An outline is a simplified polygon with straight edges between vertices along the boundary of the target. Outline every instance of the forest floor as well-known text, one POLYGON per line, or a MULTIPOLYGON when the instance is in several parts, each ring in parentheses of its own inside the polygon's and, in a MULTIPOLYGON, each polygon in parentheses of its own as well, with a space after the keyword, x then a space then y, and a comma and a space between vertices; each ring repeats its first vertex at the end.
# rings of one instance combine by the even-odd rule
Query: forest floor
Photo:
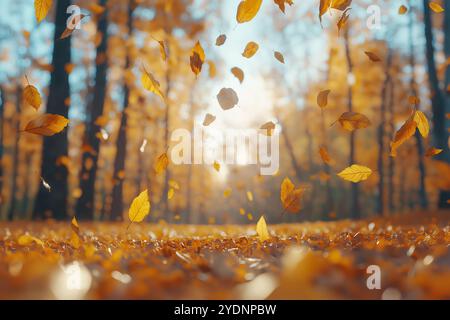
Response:
POLYGON ((450 299, 450 212, 434 212, 352 222, 348 221, 269 225, 270 240, 260 242, 253 225, 205 226, 160 224, 133 224, 127 231, 125 223, 81 223, 78 230, 74 230, 70 223, 50 222, 26 222, 0 223, 0 299, 52 299, 56 298, 117 299, 139 298, 144 299, 257 299, 265 298, 310 299, 450 299), (367 268, 372 265, 380 267, 381 289, 368 290, 367 279, 371 276, 367 268), (80 237, 73 237, 76 231, 80 237))

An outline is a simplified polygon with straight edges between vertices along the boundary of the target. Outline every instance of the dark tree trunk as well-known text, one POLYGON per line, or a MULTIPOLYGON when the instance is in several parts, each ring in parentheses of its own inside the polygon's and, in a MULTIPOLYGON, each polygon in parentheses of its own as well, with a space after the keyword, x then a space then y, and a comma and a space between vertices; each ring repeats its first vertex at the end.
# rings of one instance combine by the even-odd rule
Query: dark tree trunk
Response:
MULTIPOLYGON (((415 135, 416 142, 418 159, 419 179, 419 187, 418 192, 419 202, 422 209, 428 208, 428 202, 425 181, 426 174, 425 170, 424 157, 424 150, 422 138, 417 129, 415 135)), ((411 11, 409 14, 409 29, 410 61, 411 73, 410 84, 410 88, 412 96, 417 97, 418 94, 417 89, 417 85, 415 79, 416 62, 415 61, 413 34, 413 12, 411 7, 411 11)), ((417 104, 415 109, 419 110, 421 105, 417 104)))
MULTIPOLYGON (((170 119, 170 104, 169 99, 171 88, 171 74, 170 65, 168 65, 166 71, 166 84, 165 97, 166 97, 165 101, 164 130, 164 138, 165 150, 167 151, 169 147, 169 141, 170 119)), ((168 214, 169 210, 169 201, 167 195, 168 195, 170 175, 170 170, 168 166, 164 173, 164 179, 162 199, 163 203, 162 210, 163 214, 168 214)))
POLYGON ((0 140, 0 218, 2 215, 4 201, 3 200, 3 186, 4 182, 3 171, 3 164, 4 144, 4 134, 3 136, 4 130, 3 131, 4 121, 4 115, 5 101, 6 97, 5 88, 2 86, 0 86, 0 140))
MULTIPOLYGON (((357 219, 361 217, 359 206, 359 191, 358 184, 352 182, 351 189, 351 200, 350 215, 353 219, 357 219)), ((349 31, 350 27, 348 24, 345 33, 345 48, 346 58, 348 70, 348 74, 353 74, 353 64, 351 56, 350 48, 349 31)), ((350 146, 349 165, 355 164, 355 129, 350 134, 350 146)), ((348 88, 348 111, 351 112, 353 111, 353 85, 349 83, 348 88)))
POLYGON ((387 60, 385 67, 385 78, 382 86, 381 95, 380 118, 380 123, 378 127, 378 170, 379 177, 378 188, 377 214, 383 216, 385 207, 385 188, 384 165, 385 133, 386 111, 387 100, 389 99, 387 92, 391 81, 391 76, 390 72, 392 61, 392 52, 391 48, 388 48, 387 60))
POLYGON ((11 221, 13 220, 16 213, 17 197, 17 187, 18 173, 20 149, 20 129, 21 111, 22 97, 23 87, 19 83, 16 90, 16 111, 14 116, 15 118, 15 133, 14 148, 12 157, 13 161, 13 165, 11 175, 12 179, 11 192, 11 198, 10 205, 8 213, 8 220, 11 221))
MULTIPOLYGON (((108 62, 106 58, 107 45, 108 37, 107 33, 108 23, 108 11, 106 10, 99 19, 97 27, 97 32, 102 34, 102 40, 96 51, 97 63, 96 67, 94 95, 92 103, 89 108, 88 113, 89 115, 86 121, 86 130, 84 138, 84 143, 90 146, 89 150, 84 152, 82 158, 82 168, 80 174, 80 187, 83 192, 76 205, 76 212, 79 220, 92 220, 94 217, 94 204, 95 184, 98 166, 98 159, 100 148, 100 141, 98 137, 101 127, 96 124, 97 118, 102 115, 105 101, 107 78, 106 80, 108 62), (88 168, 86 164, 92 160, 92 166, 88 168)), ((100 5, 105 6, 107 0, 101 0, 100 5)))
MULTIPOLYGON (((127 137, 126 133, 128 118, 127 114, 130 103, 130 89, 127 83, 125 81, 124 88, 124 104, 116 145, 116 155, 114 163, 114 169, 113 178, 114 184, 112 194, 111 214, 110 219, 114 221, 121 220, 123 219, 124 204, 123 203, 123 177, 125 170, 125 160, 127 145, 127 137)), ((133 21, 134 1, 130 0, 128 11, 128 38, 131 38, 133 31, 133 21)), ((131 61, 130 54, 127 53, 125 68, 127 71, 131 66, 131 61)))
MULTIPOLYGON (((302 175, 301 169, 299 165, 292 145, 289 136, 287 132, 287 127, 283 126, 281 132, 284 140, 290 157, 291 163, 292 166, 296 174, 296 176, 299 183, 301 180, 301 173, 302 175)), ((279 122, 280 121, 280 117, 277 117, 279 122)))
MULTIPOLYGON (((395 172, 395 157, 388 157, 388 176, 387 189, 388 201, 389 215, 395 211, 394 193, 395 194, 394 182, 395 172)), ((390 116, 389 117, 389 136, 393 136, 395 133, 394 110, 395 88, 395 83, 391 79, 390 87, 388 108, 390 116)))
MULTIPOLYGON (((59 157, 68 155, 68 146, 67 129, 53 136, 44 138, 42 153, 41 175, 51 187, 53 191, 49 192, 41 183, 39 189, 33 214, 34 219, 42 219, 50 217, 55 219, 62 220, 67 218, 67 201, 68 187, 67 182, 68 172, 67 167, 56 163, 59 157)), ((70 95, 69 77, 65 70, 64 66, 71 61, 71 36, 62 40, 58 40, 63 31, 65 30, 67 17, 66 11, 67 7, 72 4, 70 0, 58 0, 56 4, 54 43, 52 62, 53 68, 51 75, 48 100, 46 109, 47 113, 53 113, 68 117, 68 113, 69 107, 65 104, 70 95)))

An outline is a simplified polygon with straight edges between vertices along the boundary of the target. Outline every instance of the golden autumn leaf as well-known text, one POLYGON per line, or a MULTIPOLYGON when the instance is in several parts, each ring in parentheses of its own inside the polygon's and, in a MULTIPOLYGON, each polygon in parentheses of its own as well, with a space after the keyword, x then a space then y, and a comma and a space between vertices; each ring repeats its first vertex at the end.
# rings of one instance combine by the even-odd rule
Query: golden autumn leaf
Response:
POLYGON ((213 61, 209 60, 207 62, 209 69, 209 76, 210 78, 214 78, 216 74, 216 67, 213 61))
POLYGON ((179 190, 180 188, 179 184, 174 180, 172 179, 170 179, 168 183, 170 187, 176 190, 179 190))
POLYGON ((253 193, 251 191, 247 191, 246 194, 248 201, 252 202, 254 198, 253 197, 253 193))
POLYGON ((319 149, 319 154, 321 158, 324 163, 329 164, 331 161, 331 157, 330 157, 328 152, 326 148, 327 147, 321 146, 319 149))
POLYGON ((239 211, 240 215, 244 216, 245 214, 246 213, 244 208, 240 208, 239 211))
POLYGON ((75 66, 76 65, 72 63, 68 63, 64 65, 64 69, 68 75, 69 74, 72 73, 73 70, 75 66))
POLYGON ((320 0, 319 9, 319 16, 320 22, 322 17, 330 8, 331 8, 343 11, 351 5, 352 0, 320 0))
POLYGON ((435 2, 429 2, 429 7, 432 11, 436 13, 440 13, 444 12, 444 10, 441 5, 435 2))
POLYGON ((242 0, 239 4, 237 10, 236 19, 238 23, 243 23, 247 22, 251 20, 255 17, 259 10, 261 6, 262 2, 262 0, 242 0))
POLYGON ((278 6, 281 11, 281 12, 285 13, 285 4, 289 4, 287 5, 292 6, 294 4, 293 0, 274 0, 274 3, 278 6))
POLYGON ((23 93, 23 98, 25 102, 32 106, 34 109, 38 110, 41 104, 41 97, 37 88, 32 85, 28 85, 24 88, 23 93))
POLYGON ((414 121, 412 117, 409 117, 399 130, 395 133, 394 139, 391 143, 391 151, 390 155, 394 157, 396 156, 396 152, 397 148, 401 145, 412 136, 413 136, 415 132, 417 127, 417 123, 414 121))
POLYGON ((157 41, 159 45, 160 53, 163 60, 166 61, 167 59, 167 54, 166 47, 164 41, 158 40, 157 41))
POLYGON ((169 159, 166 153, 163 153, 158 157, 154 167, 155 173, 158 174, 162 173, 166 169, 169 164, 169 159))
POLYGON ((378 56, 378 55, 372 52, 368 51, 364 51, 364 52, 369 58, 372 62, 380 62, 381 60, 378 56))
POLYGON ((264 216, 261 216, 256 225, 256 231, 259 237, 259 240, 262 242, 267 240, 271 238, 270 237, 265 219, 264 220, 264 216))
POLYGON ((54 114, 43 114, 28 123, 25 128, 24 131, 35 134, 47 136, 52 136, 55 134, 60 132, 68 125, 69 121, 68 119, 60 115, 54 114))
POLYGON ((226 199, 227 198, 231 195, 232 191, 232 189, 230 188, 228 188, 224 190, 223 195, 226 199))
POLYGON ((218 46, 220 46, 224 44, 227 38, 225 34, 220 34, 222 35, 219 35, 216 39, 215 45, 218 46))
POLYGON ((135 198, 134 198, 130 206, 128 214, 130 220, 130 224, 134 222, 139 222, 143 221, 145 217, 149 214, 151 205, 148 197, 148 193, 147 189, 143 191, 135 198))
POLYGON ((40 23, 47 15, 52 5, 53 0, 35 0, 34 3, 35 15, 38 23, 40 23))
POLYGON ((71 227, 72 231, 76 233, 76 234, 80 234, 78 233, 80 232, 78 223, 76 217, 74 216, 71 221, 71 227))
POLYGON ((205 60, 205 54, 203 49, 199 41, 197 41, 191 52, 190 61, 190 63, 191 69, 196 76, 201 72, 202 66, 205 60))
POLYGON ((420 111, 415 111, 413 118, 417 125, 417 127, 422 137, 427 138, 430 130, 428 121, 424 113, 420 111))
POLYGON ((284 57, 280 52, 276 51, 274 53, 274 57, 280 62, 284 64, 285 63, 284 58, 284 57))
POLYGON ((322 92, 321 90, 317 96, 317 103, 320 108, 324 108, 327 106, 328 100, 328 96, 331 91, 332 90, 323 90, 322 92))
POLYGON ((242 52, 242 56, 247 57, 245 58, 250 58, 258 51, 259 47, 259 45, 255 42, 251 41, 249 42, 248 42, 245 48, 243 54, 242 52))
POLYGON ((431 157, 435 155, 439 154, 444 150, 442 149, 438 149, 436 148, 432 147, 428 149, 425 154, 426 157, 431 157))
POLYGON ((45 243, 41 240, 35 237, 28 234, 23 234, 25 235, 21 235, 18 239, 18 244, 22 246, 27 246, 33 243, 33 242, 39 245, 43 246, 44 244, 45 243))
POLYGON ((154 78, 152 74, 148 72, 144 69, 142 73, 141 80, 141 82, 144 88, 149 91, 156 94, 164 100, 164 96, 160 88, 160 83, 154 78))
POLYGON ((233 89, 229 88, 222 88, 217 95, 217 99, 219 103, 223 110, 227 110, 233 108, 239 101, 238 97, 236 93, 233 89))
POLYGON ((170 188, 168 191, 167 195, 167 199, 170 200, 173 198, 175 192, 174 188, 170 188))
POLYGON ((241 69, 237 67, 233 67, 232 69, 231 67, 231 72, 239 81, 241 84, 244 80, 244 73, 241 69))
POLYGON ((337 174, 338 176, 347 181, 350 181, 354 183, 357 183, 361 181, 367 180, 368 177, 372 174, 372 170, 370 168, 363 166, 355 164, 354 164, 349 167, 346 168, 337 174))
POLYGON ((300 188, 296 188, 295 186, 287 176, 281 184, 280 197, 284 210, 289 212, 294 213, 298 212, 301 208, 301 198, 303 194, 304 190, 300 188))
POLYGON ((271 122, 273 121, 268 121, 270 122, 267 122, 260 127, 260 129, 266 130, 266 135, 268 136, 272 136, 273 131, 275 128, 275 123, 271 122))
POLYGON ((220 168, 221 166, 219 165, 221 164, 216 161, 214 161, 213 165, 214 169, 218 172, 220 172, 220 168))
POLYGON ((203 126, 207 126, 211 124, 214 120, 215 121, 216 118, 217 117, 209 113, 208 112, 205 116, 203 123, 203 126))
POLYGON ((401 5, 398 10, 398 14, 401 15, 403 15, 407 13, 408 9, 405 5, 401 5))
POLYGON ((338 121, 345 130, 352 131, 354 130, 368 127, 371 123, 369 119, 364 115, 356 112, 345 112, 339 117, 338 121))

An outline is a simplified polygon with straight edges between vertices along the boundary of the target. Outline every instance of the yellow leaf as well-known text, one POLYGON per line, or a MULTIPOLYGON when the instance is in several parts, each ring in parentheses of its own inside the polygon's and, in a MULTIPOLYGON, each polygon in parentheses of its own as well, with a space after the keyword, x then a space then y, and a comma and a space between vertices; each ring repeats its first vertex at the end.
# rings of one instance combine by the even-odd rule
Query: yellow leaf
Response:
POLYGON ((81 240, 78 234, 74 232, 72 232, 71 237, 69 241, 69 244, 76 249, 80 248, 81 246, 81 240))
POLYGON ((287 176, 283 181, 281 185, 280 197, 284 210, 289 212, 294 213, 298 212, 301 208, 301 199, 304 190, 300 188, 295 188, 295 186, 287 176))
POLYGON ((321 146, 319 149, 319 153, 321 158, 323 162, 329 164, 331 161, 331 157, 330 157, 326 148, 326 147, 321 146))
POLYGON ((239 5, 237 10, 236 19, 238 23, 243 23, 247 22, 251 20, 255 17, 259 10, 261 6, 262 2, 262 0, 242 0, 239 5))
POLYGON ((379 62, 382 60, 374 53, 369 51, 365 51, 365 53, 369 58, 372 62, 379 62))
POLYGON ((395 157, 397 148, 401 145, 412 136, 415 132, 417 127, 417 122, 413 121, 412 117, 409 117, 405 123, 402 126, 396 133, 394 137, 394 139, 391 143, 391 156, 395 157))
POLYGON ((201 72, 202 66, 205 60, 205 54, 203 49, 199 41, 198 40, 196 44, 194 47, 191 52, 190 61, 190 63, 191 69, 196 76, 201 72))
POLYGON ((24 88, 23 93, 23 99, 30 105, 35 109, 38 110, 41 104, 41 97, 36 87, 35 87, 31 85, 28 85, 24 88))
POLYGON ((245 215, 246 211, 245 213, 245 209, 241 208, 239 209, 240 215, 245 215))
POLYGON ((227 198, 231 195, 232 191, 232 189, 230 188, 228 188, 224 190, 223 194, 225 198, 227 198))
POLYGON ((145 217, 149 214, 150 208, 150 201, 149 201, 147 189, 143 191, 132 201, 132 202, 129 209, 129 214, 130 223, 135 222, 139 222, 143 221, 145 217))
POLYGON ((216 67, 213 61, 209 60, 208 59, 207 63, 209 67, 209 76, 210 78, 214 78, 216 74, 216 67))
POLYGON ((160 88, 160 83, 156 80, 155 79, 152 74, 144 70, 141 77, 141 82, 144 88, 149 91, 156 94, 164 100, 164 97, 162 92, 160 88))
POLYGON ((244 73, 241 69, 237 67, 233 67, 231 70, 231 72, 240 82, 241 83, 243 82, 244 78, 244 73))
POLYGON ((442 149, 438 149, 436 148, 432 147, 428 149, 425 154, 426 157, 431 157, 435 155, 439 154, 444 150, 442 149))
POLYGON ((253 220, 253 216, 252 213, 247 213, 247 219, 251 221, 253 220))
POLYGON ((214 169, 218 172, 220 171, 220 167, 221 167, 219 163, 216 161, 214 161, 213 165, 214 169))
POLYGON ((216 39, 216 46, 220 46, 224 44, 226 40, 226 35, 224 34, 219 35, 216 39))
MULTIPOLYGON (((436 13, 440 13, 444 12, 444 10, 440 4, 433 2, 429 2, 429 8, 436 13)), ((447 1, 449 0, 444 0, 447 1)))
POLYGON ((420 111, 415 111, 413 119, 417 124, 417 127, 421 135, 425 138, 427 138, 429 133, 429 124, 427 119, 424 113, 420 111))
POLYGON ((38 22, 39 23, 46 17, 52 5, 53 0, 36 0, 34 1, 35 15, 38 22))
POLYGON ((274 53, 274 57, 280 62, 284 64, 285 63, 284 58, 284 57, 280 52, 276 51, 274 53))
POLYGON ((271 238, 270 237, 265 219, 264 220, 264 216, 261 216, 256 225, 256 231, 259 237, 259 240, 262 242, 267 240, 271 238))
POLYGON ((285 4, 289 4, 287 5, 292 6, 293 4, 293 0, 274 0, 275 4, 277 4, 280 10, 284 13, 285 13, 285 4))
POLYGON ((203 126, 207 126, 211 124, 214 120, 215 122, 216 117, 213 115, 209 113, 208 112, 205 116, 203 123, 203 126))
POLYGON ((24 234, 18 238, 18 241, 19 245, 24 246, 26 246, 31 244, 34 242, 39 245, 43 246, 44 245, 43 241, 35 237, 28 234, 24 234))
POLYGON ((74 216, 71 221, 71 229, 77 234, 79 234, 79 226, 75 216, 74 216))
POLYGON ((162 41, 158 40, 157 42, 158 42, 160 50, 160 53, 163 60, 166 61, 167 59, 167 55, 166 48, 164 42, 165 41, 162 41))
POLYGON ((355 183, 366 180, 372 174, 372 170, 370 168, 363 166, 354 164, 346 168, 336 175, 347 181, 350 181, 355 183))
POLYGON ((167 167, 169 163, 169 159, 166 153, 162 153, 157 159, 156 163, 154 167, 156 174, 158 174, 164 171, 167 167))
POLYGON ((251 191, 247 191, 246 193, 247 197, 247 198, 251 203, 253 200, 253 193, 251 191))
POLYGON ((343 128, 349 131, 353 131, 354 130, 368 127, 371 124, 369 119, 364 115, 356 112, 345 112, 340 116, 338 120, 342 127, 343 128))
POLYGON ((401 5, 398 10, 398 14, 401 15, 403 15, 407 13, 408 9, 405 5, 401 5))
POLYGON ((170 200, 173 198, 175 191, 173 188, 170 188, 168 191, 167 195, 167 199, 170 200))
POLYGON ((329 90, 324 90, 320 92, 319 93, 317 96, 317 103, 319 107, 323 108, 327 106, 328 100, 328 96, 331 91, 329 90))
POLYGON ((170 187, 176 190, 179 190, 180 189, 179 185, 175 180, 171 179, 170 179, 168 183, 170 187))
POLYGON ((255 42, 251 41, 249 42, 248 42, 245 48, 243 54, 242 52, 242 56, 247 57, 245 58, 250 58, 258 51, 259 47, 259 45, 255 42))
POLYGON ((220 105, 223 110, 227 110, 233 108, 239 101, 238 97, 236 93, 233 89, 229 88, 222 88, 217 95, 217 99, 220 105))
POLYGON ((35 134, 47 136, 51 136, 62 131, 68 124, 69 120, 62 116, 55 114, 43 114, 28 123, 25 128, 24 131, 35 134))

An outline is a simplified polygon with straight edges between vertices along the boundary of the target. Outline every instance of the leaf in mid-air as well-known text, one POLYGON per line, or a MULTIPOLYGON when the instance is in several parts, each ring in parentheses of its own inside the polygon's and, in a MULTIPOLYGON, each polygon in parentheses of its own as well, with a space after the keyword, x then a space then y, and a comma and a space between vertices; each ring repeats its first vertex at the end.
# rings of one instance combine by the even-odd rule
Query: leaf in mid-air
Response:
POLYGON ((372 170, 370 168, 363 166, 355 164, 354 164, 349 167, 346 168, 337 174, 338 176, 347 181, 350 181, 356 183, 366 180, 372 174, 372 170))

